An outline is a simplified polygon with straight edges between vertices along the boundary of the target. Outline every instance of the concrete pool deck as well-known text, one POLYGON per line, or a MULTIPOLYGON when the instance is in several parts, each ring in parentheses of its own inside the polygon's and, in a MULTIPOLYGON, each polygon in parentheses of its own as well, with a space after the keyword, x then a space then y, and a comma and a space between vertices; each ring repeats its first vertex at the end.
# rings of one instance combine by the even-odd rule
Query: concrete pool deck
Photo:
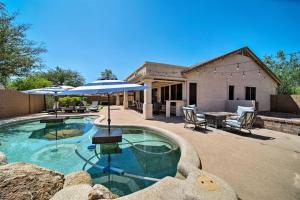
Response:
MULTIPOLYGON (((157 116, 152 120, 144 120, 140 114, 132 110, 123 110, 123 107, 112 106, 111 113, 112 124, 127 124, 148 125, 168 130, 182 137, 190 143, 196 150, 201 160, 202 169, 206 171, 222 178, 230 184, 237 193, 240 199, 245 200, 251 199, 278 200, 286 199, 293 200, 300 200, 300 137, 293 135, 265 129, 255 129, 252 136, 246 134, 242 135, 209 127, 206 133, 199 131, 193 131, 190 129, 183 128, 183 122, 182 118, 172 117, 168 119, 162 116, 157 116)), ((105 107, 99 114, 107 115, 107 110, 105 107)))
MULTIPOLYGON (((203 170, 222 178, 236 191, 240 199, 295 199, 300 199, 300 137, 279 132, 262 129, 254 129, 254 136, 245 136, 211 128, 205 133, 183 128, 183 122, 181 118, 173 117, 167 119, 162 116, 157 116, 152 120, 144 120, 140 114, 132 110, 124 110, 120 107, 112 106, 111 115, 113 125, 122 124, 131 124, 151 126, 167 130, 172 132, 182 137, 191 144, 200 157, 203 170)), ((105 108, 98 113, 98 115, 107 115, 107 109, 105 108)), ((176 187, 176 184, 172 185, 170 183, 170 187, 176 187)), ((163 180, 168 183, 169 179, 163 180)))

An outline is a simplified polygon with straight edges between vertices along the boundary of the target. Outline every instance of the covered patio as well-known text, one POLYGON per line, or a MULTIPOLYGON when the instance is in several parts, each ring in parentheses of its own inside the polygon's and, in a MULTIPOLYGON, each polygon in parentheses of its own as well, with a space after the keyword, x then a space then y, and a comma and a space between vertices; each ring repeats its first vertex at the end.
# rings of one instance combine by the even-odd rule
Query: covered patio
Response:
MULTIPOLYGON (((171 114, 178 116, 181 116, 181 107, 187 104, 188 99, 187 94, 187 80, 181 74, 179 69, 183 69, 185 67, 180 66, 163 64, 159 63, 152 63, 146 62, 140 67, 125 80, 136 83, 144 85, 148 88, 143 91, 127 93, 126 91, 123 95, 123 106, 125 109, 132 108, 136 109, 143 114, 143 119, 153 119, 153 114, 157 114, 164 113, 166 117, 170 117, 171 114), (163 69, 160 65, 164 65, 163 69)), ((117 97, 116 105, 120 105, 120 93, 117 97)))

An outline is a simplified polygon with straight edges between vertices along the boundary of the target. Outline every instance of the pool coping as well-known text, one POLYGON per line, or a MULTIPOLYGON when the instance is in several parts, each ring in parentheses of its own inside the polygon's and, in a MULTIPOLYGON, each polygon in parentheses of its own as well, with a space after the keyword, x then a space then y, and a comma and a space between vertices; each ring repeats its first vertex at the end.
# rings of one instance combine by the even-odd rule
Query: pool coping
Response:
MULTIPOLYGON (((142 128, 154 131, 161 135, 170 139, 178 145, 181 153, 177 168, 177 171, 185 177, 185 179, 179 179, 175 177, 166 177, 162 179, 156 183, 146 188, 131 194, 119 198, 117 199, 124 200, 153 199, 210 199, 222 199, 227 200, 231 199, 233 200, 237 199, 237 196, 233 189, 222 179, 207 172, 200 169, 201 167, 201 161, 197 152, 193 146, 180 136, 165 129, 160 128, 148 125, 126 124, 115 124, 110 127, 129 127, 142 128), (199 184, 199 177, 206 177, 210 180, 212 180, 219 186, 219 190, 212 190, 213 185, 208 185, 204 186, 199 184), (177 192, 182 189, 181 193, 177 192), (195 191, 191 190, 193 187, 195 191)), ((94 120, 94 124, 101 127, 105 127, 109 126, 104 122, 105 117, 104 115, 100 116, 94 120)))
MULTIPOLYGON (((200 169, 201 163, 199 156, 193 146, 180 136, 165 129, 147 125, 127 124, 115 124, 111 127, 131 127, 142 128, 154 131, 161 135, 170 139, 178 145, 181 153, 177 168, 178 172, 183 175, 185 179, 179 179, 175 177, 166 177, 148 187, 128 195, 117 198, 121 200, 131 200, 146 199, 150 200, 159 199, 163 200, 172 199, 176 200, 183 199, 191 199, 212 200, 216 199, 231 200, 238 200, 237 196, 234 190, 222 179, 218 177, 200 169)), ((2 120, 0 120, 0 126, 12 125, 18 123, 32 121, 45 118, 51 115, 40 114, 39 115, 18 117, 2 120)), ((63 116, 78 117, 85 117, 94 116, 98 117, 93 120, 94 125, 102 127, 108 127, 104 122, 105 116, 97 113, 84 113, 82 114, 67 114, 63 116)))
MULTIPOLYGON (((16 117, 8 118, 4 119, 0 119, 0 127, 10 125, 14 125, 14 124, 27 122, 34 121, 38 119, 42 119, 53 116, 55 115, 50 115, 46 113, 40 113, 38 114, 32 115, 28 115, 16 117)), ((97 113, 93 114, 94 113, 83 113, 81 114, 65 114, 62 116, 71 117, 87 117, 91 116, 92 117, 97 117, 98 119, 99 115, 97 113)))

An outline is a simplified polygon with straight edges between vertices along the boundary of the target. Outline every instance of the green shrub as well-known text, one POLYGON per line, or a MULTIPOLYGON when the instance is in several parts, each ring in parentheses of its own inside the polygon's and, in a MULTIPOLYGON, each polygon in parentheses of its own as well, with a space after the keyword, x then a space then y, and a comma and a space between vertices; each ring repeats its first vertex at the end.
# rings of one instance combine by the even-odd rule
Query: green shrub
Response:
POLYGON ((60 106, 65 107, 73 106, 77 106, 80 105, 81 99, 81 97, 71 97, 67 96, 65 97, 61 97, 59 98, 59 102, 60 106))

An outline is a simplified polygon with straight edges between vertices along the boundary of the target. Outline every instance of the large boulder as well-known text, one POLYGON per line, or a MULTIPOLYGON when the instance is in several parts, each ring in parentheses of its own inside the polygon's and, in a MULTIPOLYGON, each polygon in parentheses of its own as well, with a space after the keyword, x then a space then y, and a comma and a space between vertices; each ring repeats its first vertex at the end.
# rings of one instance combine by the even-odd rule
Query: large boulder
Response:
POLYGON ((0 150, 0 166, 3 165, 7 164, 7 160, 6 155, 2 152, 0 150))
POLYGON ((118 195, 112 193, 109 189, 102 185, 98 184, 97 184, 93 186, 93 188, 88 195, 88 200, 97 200, 108 199, 106 200, 114 199, 118 198, 118 195))
POLYGON ((65 177, 64 187, 75 185, 82 184, 87 184, 91 185, 92 184, 92 180, 91 177, 87 172, 83 171, 78 171, 80 172, 74 172, 66 176, 65 177))
POLYGON ((33 199, 38 200, 46 200, 51 198, 55 193, 63 188, 64 180, 64 175, 60 173, 48 170, 32 164, 24 163, 13 163, 1 166, 0 167, 0 199, 3 200, 20 199, 25 200, 29 200, 33 199))
POLYGON ((79 185, 74 185, 66 187, 61 190, 54 195, 50 200, 88 200, 88 195, 92 188, 90 185, 86 184, 77 184, 79 185))

